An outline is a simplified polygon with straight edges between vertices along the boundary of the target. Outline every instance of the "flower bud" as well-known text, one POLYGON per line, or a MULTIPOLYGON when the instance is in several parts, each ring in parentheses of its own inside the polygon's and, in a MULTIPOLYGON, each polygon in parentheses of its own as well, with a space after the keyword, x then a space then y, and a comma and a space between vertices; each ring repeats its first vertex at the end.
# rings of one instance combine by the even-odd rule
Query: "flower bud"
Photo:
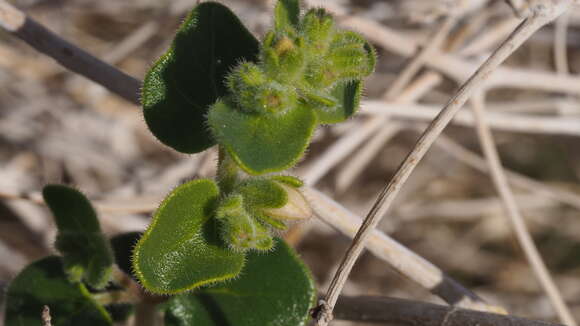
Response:
POLYGON ((330 40, 334 33, 334 20, 331 15, 321 8, 316 8, 307 12, 302 21, 301 26, 301 31, 306 39, 311 56, 317 56, 324 55, 328 48, 330 40))
POLYGON ((297 188, 278 182, 278 184, 287 192, 287 203, 283 206, 279 208, 272 208, 264 209, 263 212, 272 218, 290 220, 305 220, 310 218, 313 214, 312 210, 307 200, 297 188))
POLYGON ((222 238, 234 250, 244 251, 249 249, 264 250, 270 250, 273 245, 273 240, 267 228, 251 216, 244 207, 242 195, 235 195, 227 198, 222 202, 216 213, 216 217, 222 221, 222 238))
POLYGON ((374 70, 376 62, 376 54, 374 49, 362 36, 355 32, 349 31, 343 31, 335 35, 331 43, 329 51, 329 60, 333 62, 333 65, 340 69, 341 67, 344 71, 354 75, 356 69, 357 76, 349 76, 349 78, 361 78, 370 75, 374 70))
POLYGON ((293 38, 286 36, 276 36, 269 35, 267 39, 269 45, 264 44, 261 56, 264 70, 271 79, 284 83, 288 83, 295 80, 302 72, 305 63, 304 56, 304 40, 300 37, 293 38))
POLYGON ((252 113, 265 112, 271 113, 280 112, 288 108, 294 107, 297 102, 297 96, 295 91, 291 87, 284 86, 277 82, 267 78, 259 67, 252 63, 243 63, 234 70, 228 79, 228 87, 231 91, 234 102, 238 105, 241 110, 252 113))

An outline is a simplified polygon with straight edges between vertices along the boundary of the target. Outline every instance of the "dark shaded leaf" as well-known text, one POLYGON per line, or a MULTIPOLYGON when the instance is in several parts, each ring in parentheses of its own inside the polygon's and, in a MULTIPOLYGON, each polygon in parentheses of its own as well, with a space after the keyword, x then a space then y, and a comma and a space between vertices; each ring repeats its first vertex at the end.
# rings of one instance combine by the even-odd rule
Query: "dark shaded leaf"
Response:
POLYGON ((110 279, 113 261, 113 255, 109 242, 102 233, 95 211, 86 197, 75 189, 62 185, 49 185, 44 187, 43 192, 44 199, 54 216, 58 231, 56 242, 56 248, 62 253, 66 270, 71 280, 76 281, 84 280, 91 286, 95 288, 104 288, 110 279))
POLYGON ((6 317, 5 326, 40 326, 40 318, 42 309, 45 304, 50 308, 53 326, 101 326, 112 325, 111 318, 104 308, 95 302, 91 297, 88 291, 82 283, 71 283, 64 272, 62 260, 54 255, 35 262, 28 266, 12 281, 7 290, 6 317))
POLYGON ((204 2, 195 7, 181 26, 169 51, 156 62, 145 78, 142 93, 142 101, 145 119, 152 133, 164 144, 184 153, 193 153, 202 151, 212 146, 214 141, 206 127, 205 116, 210 105, 226 94, 225 78, 232 68, 242 60, 256 61, 259 50, 259 43, 247 30, 235 15, 226 7, 216 2, 204 2))

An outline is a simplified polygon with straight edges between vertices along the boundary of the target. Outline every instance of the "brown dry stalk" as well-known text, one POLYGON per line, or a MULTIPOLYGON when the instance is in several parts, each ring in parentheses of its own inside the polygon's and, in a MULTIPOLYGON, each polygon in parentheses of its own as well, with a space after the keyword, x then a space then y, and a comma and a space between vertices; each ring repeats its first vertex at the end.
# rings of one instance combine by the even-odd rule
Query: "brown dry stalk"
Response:
POLYGON ((325 299, 321 301, 319 313, 316 317, 318 326, 327 326, 333 318, 332 312, 340 294, 356 261, 364 249, 365 243, 378 223, 389 209, 400 190, 423 157, 444 129, 473 93, 482 86, 495 69, 540 28, 556 18, 569 8, 574 3, 570 0, 554 1, 547 0, 537 2, 533 8, 531 13, 479 68, 462 86, 420 137, 415 146, 403 162, 391 180, 381 192, 347 251, 332 281, 325 299))

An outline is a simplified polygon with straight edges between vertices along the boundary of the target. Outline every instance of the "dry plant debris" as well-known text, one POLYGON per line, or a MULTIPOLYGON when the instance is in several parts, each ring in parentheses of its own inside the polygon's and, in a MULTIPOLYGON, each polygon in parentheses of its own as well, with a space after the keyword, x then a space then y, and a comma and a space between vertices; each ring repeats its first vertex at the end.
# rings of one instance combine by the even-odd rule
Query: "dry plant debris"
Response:
MULTIPOLYGON (((52 250, 54 229, 37 193, 46 182, 72 183, 95 198, 108 233, 143 229, 149 212, 168 190, 191 177, 209 175, 215 155, 184 156, 166 149, 149 134, 136 107, 82 77, 76 76, 6 33, 0 32, 0 227, 0 286, 4 286, 22 266, 52 250)), ((417 1, 339 0, 322 2, 309 1, 309 5, 325 5, 339 16, 343 25, 367 35, 380 51, 377 73, 369 79, 362 114, 347 125, 323 129, 296 173, 359 216, 365 215, 384 183, 392 176, 422 130, 463 82, 518 24, 523 1, 474 1, 417 1)), ((555 283, 576 321, 580 318, 580 179, 580 132, 580 9, 575 8, 531 37, 486 83, 485 118, 491 131, 517 205, 555 283)), ((476 134, 477 117, 468 106, 459 113, 410 178, 378 229, 408 247, 490 303, 520 316, 557 322, 558 315, 530 268, 507 221, 508 215, 495 189, 476 134)), ((140 80, 152 61, 164 50, 179 21, 196 0, 158 1, 17 0, 10 2, 59 35, 140 80)), ((379 295, 442 303, 418 285, 405 280, 374 255, 365 253, 356 265, 343 292, 349 295, 379 295)), ((347 238, 317 220, 292 235, 297 246, 325 290, 349 242, 347 238)), ((257 36, 268 27, 269 0, 230 0, 222 1, 239 14, 257 36)), ((332 325, 358 325, 354 322, 337 321, 332 325)), ((480 104, 468 103, 474 109, 480 104)))

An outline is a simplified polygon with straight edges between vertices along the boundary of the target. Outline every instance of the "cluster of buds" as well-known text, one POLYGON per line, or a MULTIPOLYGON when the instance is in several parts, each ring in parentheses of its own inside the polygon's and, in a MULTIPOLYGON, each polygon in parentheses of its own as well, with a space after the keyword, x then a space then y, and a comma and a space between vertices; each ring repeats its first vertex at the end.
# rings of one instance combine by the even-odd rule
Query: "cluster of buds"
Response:
POLYGON ((222 238, 233 250, 244 251, 250 249, 263 250, 270 250, 274 243, 272 236, 274 232, 285 230, 290 222, 308 219, 313 215, 308 203, 298 189, 303 184, 300 180, 287 176, 275 176, 267 178, 251 178, 240 182, 228 196, 222 199, 215 215, 222 223, 222 238))
POLYGON ((373 71, 375 63, 374 49, 356 32, 339 30, 335 25, 334 18, 323 9, 312 9, 305 14, 301 21, 296 24, 278 24, 265 36, 258 63, 244 62, 237 66, 229 76, 227 84, 236 108, 245 112, 275 113, 290 110, 300 104, 304 104, 318 108, 333 107, 340 101, 333 95, 333 91, 339 84, 363 78, 373 71))
POLYGON ((355 32, 338 29, 332 16, 323 9, 312 9, 301 16, 299 8, 290 5, 296 1, 278 2, 274 27, 264 37, 257 62, 240 62, 229 74, 226 81, 228 94, 216 102, 209 110, 207 120, 214 137, 246 172, 255 175, 285 170, 294 165, 304 153, 317 126, 321 124, 330 124, 344 121, 353 115, 358 108, 362 91, 362 79, 370 74, 374 69, 376 57, 373 47, 361 36, 355 32))

